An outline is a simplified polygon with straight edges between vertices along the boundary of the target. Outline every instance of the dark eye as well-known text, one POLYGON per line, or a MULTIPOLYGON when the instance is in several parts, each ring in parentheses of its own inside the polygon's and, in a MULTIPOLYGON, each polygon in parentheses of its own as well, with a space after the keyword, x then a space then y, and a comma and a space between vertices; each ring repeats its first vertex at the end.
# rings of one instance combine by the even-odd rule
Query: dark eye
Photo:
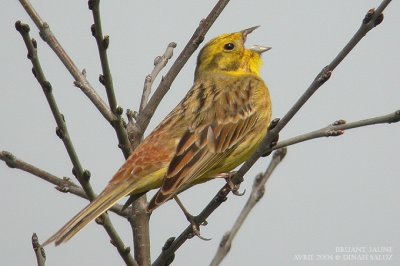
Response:
POLYGON ((227 50, 233 50, 235 46, 234 45, 233 43, 228 43, 224 45, 224 49, 227 50))

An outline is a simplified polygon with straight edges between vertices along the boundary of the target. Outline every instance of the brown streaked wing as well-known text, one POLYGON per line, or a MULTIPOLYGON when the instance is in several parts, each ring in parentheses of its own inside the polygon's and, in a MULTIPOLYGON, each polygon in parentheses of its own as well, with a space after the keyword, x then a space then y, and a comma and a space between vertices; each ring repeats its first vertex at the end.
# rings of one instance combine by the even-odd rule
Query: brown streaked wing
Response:
POLYGON ((178 145, 177 150, 170 164, 162 186, 150 202, 148 208, 151 211, 172 197, 183 186, 204 175, 225 160, 236 147, 253 129, 257 116, 252 108, 250 100, 251 92, 237 92, 234 90, 251 90, 253 86, 247 86, 249 80, 244 80, 241 82, 235 82, 232 87, 220 91, 217 97, 210 97, 209 92, 215 89, 215 85, 209 86, 202 85, 201 88, 205 90, 201 93, 194 91, 186 100, 202 99, 202 106, 201 113, 191 114, 186 114, 187 116, 197 118, 191 123, 197 127, 188 126, 190 127, 183 135, 178 145), (209 98, 204 99, 204 95, 209 98))

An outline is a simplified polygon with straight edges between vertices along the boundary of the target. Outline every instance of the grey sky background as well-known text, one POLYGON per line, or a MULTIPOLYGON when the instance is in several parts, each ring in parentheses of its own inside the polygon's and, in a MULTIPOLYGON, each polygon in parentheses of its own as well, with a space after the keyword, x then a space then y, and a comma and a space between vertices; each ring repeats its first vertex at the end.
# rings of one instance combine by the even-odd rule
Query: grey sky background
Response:
MULTIPOLYGON (((223 265, 399 265, 400 232, 398 151, 400 144, 400 124, 374 126, 348 131, 341 137, 314 140, 290 147, 286 158, 268 181, 266 195, 252 213, 239 233, 223 265), (357 247, 390 247, 392 256, 391 261, 296 261, 296 255, 338 255, 335 248, 344 246, 357 247)), ((55 134, 55 123, 41 89, 31 73, 31 62, 26 59, 27 52, 21 37, 14 27, 16 19, 31 25, 31 36, 38 40, 38 52, 46 77, 50 81, 61 112, 65 115, 69 131, 83 167, 92 171, 91 182, 96 192, 100 192, 124 160, 113 130, 79 89, 72 85, 73 80, 53 52, 40 38, 36 28, 17 1, 0 1, 0 75, 2 80, 0 91, 0 150, 7 150, 24 160, 60 177, 67 176, 72 178, 70 161, 62 143, 55 134)), ((270 89, 273 102, 273 117, 282 117, 312 81, 321 68, 329 63, 357 30, 367 10, 378 5, 380 1, 355 0, 351 1, 269 1, 253 0, 231 2, 208 33, 205 42, 220 34, 238 31, 256 25, 262 25, 248 38, 247 45, 258 44, 274 47, 264 57, 262 75, 270 89)), ((353 121, 389 113, 399 109, 400 30, 400 1, 393 1, 385 12, 384 22, 369 33, 333 73, 331 79, 319 90, 281 133, 280 140, 323 127, 338 119, 353 121)), ((154 57, 162 54, 170 41, 177 41, 174 60, 194 31, 200 20, 208 14, 216 1, 101 1, 103 32, 110 35, 109 59, 118 101, 125 108, 137 109, 145 76, 152 71, 154 57)), ((38 234, 40 241, 44 241, 88 203, 84 200, 72 195, 60 193, 49 184, 23 172, 9 168, 0 162, 0 199, 3 203, 0 225, 0 256, 2 265, 36 265, 30 239, 33 232, 38 234)), ((86 1, 33 1, 34 6, 78 66, 86 69, 88 78, 101 96, 106 99, 103 87, 97 80, 101 71, 95 41, 90 32, 93 21, 86 1)), ((123 265, 121 258, 110 244, 103 228, 93 223, 64 246, 46 248, 47 265, 123 265)), ((207 242, 196 238, 189 241, 176 253, 175 265, 206 265, 210 263, 222 236, 231 226, 247 198, 248 194, 243 197, 232 196, 208 219, 209 225, 201 228, 202 235, 213 239, 207 242)), ((179 234, 188 223, 175 203, 170 202, 155 211, 151 218, 152 261, 157 257, 166 239, 179 234)), ((149 128, 149 133, 179 101, 192 85, 197 51, 182 71, 161 104, 149 128)), ((185 192, 181 199, 193 214, 199 213, 225 182, 216 180, 185 192)), ((112 213, 111 218, 126 244, 131 246, 132 238, 129 224, 112 213)), ((242 188, 249 192, 255 175, 266 168, 270 158, 261 159, 246 176, 242 188)))

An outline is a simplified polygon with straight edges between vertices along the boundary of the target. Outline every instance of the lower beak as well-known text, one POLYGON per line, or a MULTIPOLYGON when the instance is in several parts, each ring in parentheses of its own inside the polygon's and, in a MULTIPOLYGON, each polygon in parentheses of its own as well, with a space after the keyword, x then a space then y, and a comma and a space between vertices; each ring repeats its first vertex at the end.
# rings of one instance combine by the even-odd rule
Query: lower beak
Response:
POLYGON ((248 49, 255 52, 256 52, 260 54, 265 52, 271 49, 271 47, 262 46, 258 45, 254 45, 248 49))

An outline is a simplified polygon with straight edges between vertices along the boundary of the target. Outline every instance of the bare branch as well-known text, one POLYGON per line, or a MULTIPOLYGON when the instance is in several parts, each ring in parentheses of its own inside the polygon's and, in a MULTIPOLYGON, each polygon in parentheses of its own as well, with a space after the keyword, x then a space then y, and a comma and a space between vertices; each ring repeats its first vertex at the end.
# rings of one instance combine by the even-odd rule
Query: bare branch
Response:
POLYGON ((176 60, 162 80, 145 108, 138 116, 134 131, 135 135, 135 139, 140 139, 145 131, 155 111, 162 99, 168 91, 172 83, 175 79, 177 75, 188 60, 204 39, 205 35, 228 3, 229 3, 229 0, 219 0, 206 18, 201 21, 198 27, 176 60))
MULTIPOLYGON (((308 100, 329 78, 332 72, 337 66, 355 46, 370 30, 382 22, 383 18, 382 12, 391 0, 383 0, 379 7, 375 11, 372 9, 367 13, 360 27, 349 42, 339 53, 328 66, 324 67, 308 88, 288 112, 277 124, 274 128, 269 131, 260 144, 257 150, 250 159, 245 162, 231 180, 233 184, 239 184, 243 181, 243 177, 247 172, 262 155, 271 148, 271 144, 277 137, 280 132, 308 100)), ((188 239, 192 236, 191 224, 180 234, 180 236, 170 243, 169 247, 162 251, 162 252, 153 264, 154 265, 163 265, 173 257, 176 250, 188 239)), ((196 221, 200 224, 206 220, 226 199, 231 189, 227 183, 208 204, 199 215, 195 217, 196 221)))
POLYGON ((100 112, 107 121, 112 122, 117 119, 116 117, 110 110, 101 98, 96 92, 86 78, 77 67, 58 41, 50 29, 49 24, 46 23, 39 15, 28 0, 20 0, 21 4, 29 15, 36 25, 40 32, 40 35, 43 39, 50 47, 56 54, 71 74, 75 80, 74 84, 82 90, 85 94, 92 102, 100 112))
POLYGON ((62 178, 58 178, 58 177, 28 163, 17 158, 11 153, 7 151, 0 151, 0 160, 2 160, 11 168, 16 168, 31 174, 40 178, 43 180, 55 185, 57 190, 61 192, 67 193, 68 192, 83 198, 88 199, 88 198, 83 189, 78 186, 74 183, 67 177, 62 178))
POLYGON ((32 238, 31 237, 32 244, 35 254, 37 261, 37 265, 40 266, 45 266, 46 256, 44 249, 39 243, 39 241, 36 233, 33 233, 32 238))
POLYGON ((400 121, 400 110, 395 111, 395 112, 385 115, 348 123, 343 120, 339 120, 326 127, 307 133, 279 142, 273 149, 278 149, 284 147, 290 146, 298 143, 317 138, 326 137, 339 136, 343 134, 345 130, 377 124, 396 123, 400 121))
POLYGON ((103 74, 99 76, 99 80, 105 87, 109 104, 111 111, 117 118, 111 123, 115 130, 118 138, 119 144, 118 146, 121 148, 124 154, 125 158, 128 158, 131 153, 131 145, 128 138, 128 135, 124 126, 121 116, 123 112, 122 107, 118 106, 114 91, 112 77, 108 61, 107 50, 109 46, 109 35, 103 36, 102 29, 100 13, 100 5, 99 7, 100 0, 89 0, 88 5, 93 14, 94 24, 91 26, 92 34, 95 37, 99 53, 103 74))
MULTIPOLYGON (((90 173, 88 170, 84 170, 78 157, 69 135, 64 116, 60 113, 56 102, 52 92, 52 87, 49 81, 47 81, 42 70, 37 54, 37 48, 36 41, 30 38, 29 31, 29 26, 18 21, 15 24, 17 30, 19 31, 23 38, 28 51, 28 57, 31 61, 33 65, 33 72, 35 76, 42 88, 57 124, 56 134, 63 142, 73 165, 73 173, 76 177, 90 200, 94 200, 96 196, 89 182, 90 177, 90 173)), ((104 222, 103 225, 116 247, 121 256, 127 265, 136 265, 136 263, 123 244, 121 239, 115 230, 107 214, 101 216, 104 222)))
POLYGON ((252 191, 245 205, 241 211, 233 226, 231 230, 227 231, 224 235, 221 241, 218 249, 210 265, 215 266, 219 265, 226 256, 230 249, 234 238, 248 216, 250 212, 259 201, 263 197, 265 193, 265 185, 269 178, 272 174, 275 169, 282 161, 286 155, 287 151, 285 147, 274 152, 272 159, 268 167, 265 172, 258 175, 254 180, 252 191))
MULTIPOLYGON (((56 176, 15 157, 13 154, 7 151, 0 151, 0 160, 4 161, 10 168, 16 168, 31 174, 40 178, 43 180, 55 185, 57 190, 63 193, 70 193, 72 194, 88 200, 88 196, 85 194, 84 190, 73 182, 67 177, 60 178, 56 176)), ((128 213, 130 212, 130 207, 122 211, 122 205, 116 204, 109 210, 123 217, 128 217, 128 213)))

